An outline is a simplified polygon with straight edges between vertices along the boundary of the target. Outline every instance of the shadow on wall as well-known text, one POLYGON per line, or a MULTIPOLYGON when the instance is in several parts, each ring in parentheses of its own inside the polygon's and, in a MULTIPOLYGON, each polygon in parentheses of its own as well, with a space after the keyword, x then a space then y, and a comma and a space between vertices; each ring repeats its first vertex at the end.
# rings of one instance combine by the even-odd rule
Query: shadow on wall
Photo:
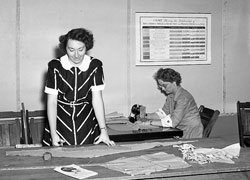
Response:
POLYGON ((45 93, 44 94, 44 89, 46 81, 47 72, 44 72, 43 76, 43 80, 42 81, 43 85, 41 89, 42 94, 41 95, 41 101, 44 107, 42 108, 45 109, 46 109, 47 99, 47 97, 45 93))
MULTIPOLYGON (((46 109, 47 99, 46 93, 44 93, 44 89, 46 82, 47 72, 47 68, 46 69, 46 70, 43 75, 43 79, 42 81, 43 85, 41 91, 42 92, 43 92, 41 96, 41 99, 40 99, 44 107, 42 108, 45 109, 46 109)), ((65 51, 64 53, 60 48, 56 46, 54 49, 54 58, 59 58, 64 55, 65 55, 65 51)), ((46 65, 46 67, 49 67, 47 65, 46 65)))
POLYGON ((64 55, 66 54, 63 50, 62 52, 62 48, 61 50, 57 45, 54 49, 54 56, 55 58, 59 58, 64 55))

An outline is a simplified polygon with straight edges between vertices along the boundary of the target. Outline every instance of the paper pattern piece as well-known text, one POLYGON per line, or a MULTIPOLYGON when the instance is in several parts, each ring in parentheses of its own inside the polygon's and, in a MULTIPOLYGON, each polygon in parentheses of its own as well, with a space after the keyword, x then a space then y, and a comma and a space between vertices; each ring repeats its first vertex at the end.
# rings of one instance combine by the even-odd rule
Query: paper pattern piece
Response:
POLYGON ((163 170, 172 169, 177 169, 190 167, 190 165, 183 160, 183 159, 172 154, 168 154, 164 152, 159 152, 157 153, 144 155, 135 157, 127 158, 122 158, 106 163, 104 166, 110 169, 122 172, 133 176, 138 175, 148 175, 154 172, 165 171, 163 170))
POLYGON ((174 145, 174 147, 178 147, 178 149, 182 152, 183 156, 183 159, 194 161, 200 164, 203 164, 215 162, 225 163, 234 164, 234 161, 231 159, 238 158, 239 156, 240 151, 240 147, 239 143, 237 143, 226 147, 222 149, 208 148, 197 148, 192 145, 193 144, 174 145))
POLYGON ((134 124, 130 122, 126 122, 122 123, 124 122, 118 123, 120 122, 114 123, 115 122, 108 124, 107 123, 108 128, 109 128, 116 131, 138 131, 139 129, 139 127, 134 124))
POLYGON ((106 119, 106 121, 110 121, 115 120, 120 118, 127 119, 129 118, 127 118, 121 113, 115 112, 113 112, 105 115, 106 119))
POLYGON ((153 148, 159 146, 169 146, 186 143, 196 142, 198 140, 193 140, 191 141, 184 141, 162 142, 142 143, 132 144, 128 144, 112 146, 100 145, 87 146, 73 147, 59 147, 55 148, 33 149, 22 149, 24 150, 19 149, 18 151, 6 151, 6 156, 38 156, 42 157, 45 152, 50 152, 52 155, 52 157, 60 157, 81 158, 90 158, 121 153, 128 152, 139 151, 153 148))
POLYGON ((159 127, 150 125, 143 122, 138 122, 140 121, 133 123, 124 121, 122 122, 117 120, 115 123, 115 121, 108 123, 107 124, 108 128, 109 128, 116 131, 136 131, 146 129, 159 129, 159 127))
POLYGON ((123 115, 116 112, 112 113, 108 114, 110 115, 106 115, 106 123, 108 127, 109 128, 116 131, 136 131, 144 129, 156 129, 160 127, 150 125, 140 121, 139 120, 134 123, 130 122, 128 117, 124 117, 123 115))
POLYGON ((56 167, 54 170, 65 175, 70 176, 77 179, 83 179, 93 176, 97 175, 99 173, 92 171, 88 170, 81 168, 81 167, 74 164, 71 165, 56 167))

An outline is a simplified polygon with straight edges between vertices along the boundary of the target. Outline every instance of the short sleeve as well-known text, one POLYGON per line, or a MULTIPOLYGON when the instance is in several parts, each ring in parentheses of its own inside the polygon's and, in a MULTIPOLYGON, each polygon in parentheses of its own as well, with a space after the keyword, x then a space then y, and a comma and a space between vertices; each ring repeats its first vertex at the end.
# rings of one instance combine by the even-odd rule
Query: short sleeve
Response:
POLYGON ((56 73, 57 71, 55 67, 54 65, 53 67, 53 61, 52 61, 48 64, 47 79, 46 77, 45 93, 50 94, 58 95, 56 94, 58 94, 57 81, 57 73, 56 73))
POLYGON ((97 66, 94 74, 93 83, 91 89, 93 91, 98 91, 103 90, 105 86, 104 79, 104 75, 102 65, 98 66, 97 66))

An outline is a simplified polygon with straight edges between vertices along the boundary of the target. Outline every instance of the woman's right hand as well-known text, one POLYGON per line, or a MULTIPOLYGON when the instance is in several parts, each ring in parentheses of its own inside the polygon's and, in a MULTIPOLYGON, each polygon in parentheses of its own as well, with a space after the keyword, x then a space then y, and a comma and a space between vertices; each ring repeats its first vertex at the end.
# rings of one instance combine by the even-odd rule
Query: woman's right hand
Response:
POLYGON ((64 141, 59 137, 57 133, 55 133, 52 137, 52 145, 55 146, 63 146, 64 141))

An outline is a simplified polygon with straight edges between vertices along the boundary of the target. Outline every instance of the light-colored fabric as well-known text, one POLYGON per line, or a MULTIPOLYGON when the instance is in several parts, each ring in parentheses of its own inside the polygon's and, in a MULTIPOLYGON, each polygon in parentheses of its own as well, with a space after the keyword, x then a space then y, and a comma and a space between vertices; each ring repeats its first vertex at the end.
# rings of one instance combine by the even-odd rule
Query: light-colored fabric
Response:
POLYGON ((176 156, 173 154, 168 154, 164 152, 156 152, 158 153, 151 154, 147 154, 139 156, 126 158, 123 157, 106 163, 106 165, 108 168, 113 170, 122 172, 133 176, 140 175, 148 175, 154 172, 165 171, 163 170, 174 169, 178 169, 190 167, 190 165, 181 158, 176 156))
POLYGON ((91 86, 91 91, 100 91, 104 90, 105 86, 105 84, 101 85, 99 85, 91 86))
POLYGON ((45 88, 44 92, 48 94, 54 95, 58 95, 58 90, 46 87, 45 88))
POLYGON ((179 87, 175 95, 168 95, 165 103, 162 109, 166 114, 170 114, 170 117, 172 121, 172 126, 180 129, 183 130, 183 138, 202 138, 203 129, 203 125, 202 125, 199 113, 198 108, 195 101, 193 97, 188 91, 181 87, 179 87))
POLYGON ((160 119, 162 119, 166 117, 167 116, 165 112, 161 109, 158 109, 156 112, 156 113, 160 119))
POLYGON ((183 158, 189 161, 194 161, 200 164, 213 163, 211 162, 227 163, 232 164, 236 163, 232 160, 238 158, 240 153, 240 147, 239 143, 237 143, 228 146, 222 149, 210 148, 206 148, 196 147, 191 144, 174 145, 173 147, 178 147, 178 149, 182 152, 183 158))
MULTIPOLYGON (((82 71, 84 71, 88 70, 91 60, 91 57, 87 55, 84 55, 84 58, 80 66, 79 65, 79 69, 82 71)), ((61 63, 64 69, 69 70, 73 67, 72 64, 71 64, 69 59, 67 55, 65 55, 60 58, 61 59, 61 63)))
POLYGON ((173 127, 171 117, 170 119, 170 115, 167 115, 167 116, 161 119, 162 126, 165 127, 173 127))

